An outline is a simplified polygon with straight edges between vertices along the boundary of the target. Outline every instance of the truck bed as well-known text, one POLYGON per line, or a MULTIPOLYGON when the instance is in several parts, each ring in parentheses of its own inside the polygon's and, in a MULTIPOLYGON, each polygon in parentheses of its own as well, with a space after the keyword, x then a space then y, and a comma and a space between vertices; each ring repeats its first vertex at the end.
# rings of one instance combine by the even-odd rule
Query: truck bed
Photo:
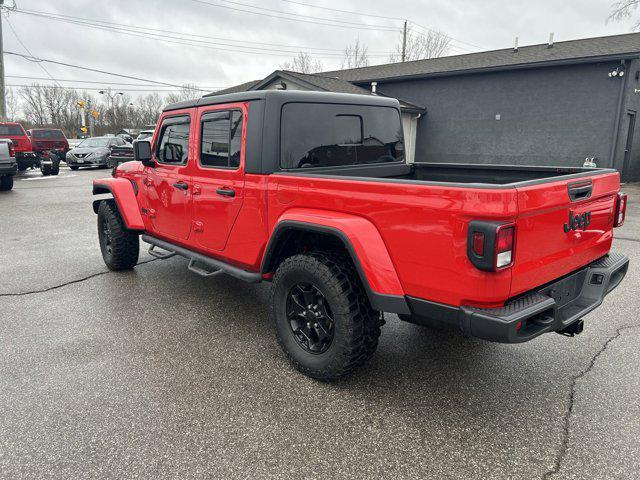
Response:
POLYGON ((563 179, 569 176, 573 178, 616 172, 612 169, 572 167, 506 165, 483 164, 416 163, 408 164, 363 165, 347 167, 297 169, 295 175, 313 175, 336 177, 342 176, 355 177, 360 180, 375 179, 404 182, 427 182, 435 184, 442 184, 481 187, 499 188, 503 187, 508 188, 550 181, 563 179))

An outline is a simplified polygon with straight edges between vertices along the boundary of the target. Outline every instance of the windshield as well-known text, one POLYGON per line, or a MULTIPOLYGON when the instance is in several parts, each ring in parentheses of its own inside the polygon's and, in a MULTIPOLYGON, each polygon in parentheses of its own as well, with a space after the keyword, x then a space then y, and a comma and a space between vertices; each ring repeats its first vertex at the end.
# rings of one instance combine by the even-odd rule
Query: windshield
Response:
POLYGON ((51 129, 53 130, 33 130, 31 135, 35 138, 56 139, 63 139, 64 136, 61 130, 51 129))
POLYGON ((140 140, 148 138, 153 136, 153 132, 145 132, 143 131, 138 135, 137 140, 140 140))
POLYGON ((86 139, 79 144, 78 147, 89 148, 106 147, 109 145, 110 139, 108 138, 97 137, 95 138, 90 138, 86 139))

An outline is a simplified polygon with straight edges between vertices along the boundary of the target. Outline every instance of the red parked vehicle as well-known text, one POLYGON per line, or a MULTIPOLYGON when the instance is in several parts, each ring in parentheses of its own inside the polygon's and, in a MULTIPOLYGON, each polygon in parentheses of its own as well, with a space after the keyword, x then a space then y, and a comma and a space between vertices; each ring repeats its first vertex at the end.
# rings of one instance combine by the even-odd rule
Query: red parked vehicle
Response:
POLYGON ((113 270, 131 269, 138 262, 139 238, 151 245, 149 253, 163 259, 177 254, 189 259, 188 269, 206 277, 225 273, 249 282, 272 281, 271 312, 280 346, 298 369, 314 378, 329 380, 345 375, 371 356, 376 348, 384 312, 396 313, 404 320, 425 325, 445 325, 457 328, 465 334, 497 342, 524 342, 550 331, 572 336, 583 331, 582 317, 597 307, 622 280, 628 268, 627 256, 610 252, 614 227, 624 224, 627 197, 619 192, 619 175, 614 169, 405 163, 399 102, 383 97, 290 91, 263 91, 208 97, 165 107, 152 141, 134 143, 135 161, 118 165, 113 178, 94 180, 94 194, 110 193, 114 198, 94 201, 101 250, 106 265, 113 270))
POLYGON ((16 161, 19 171, 23 171, 31 167, 35 167, 39 166, 39 160, 32 148, 31 141, 27 133, 20 123, 12 122, 0 122, 0 138, 9 139, 13 140, 16 161))
POLYGON ((45 128, 35 128, 27 131, 27 133, 31 139, 32 150, 36 153, 43 153, 50 152, 56 155, 60 161, 64 161, 67 153, 70 148, 67 139, 61 129, 45 128))

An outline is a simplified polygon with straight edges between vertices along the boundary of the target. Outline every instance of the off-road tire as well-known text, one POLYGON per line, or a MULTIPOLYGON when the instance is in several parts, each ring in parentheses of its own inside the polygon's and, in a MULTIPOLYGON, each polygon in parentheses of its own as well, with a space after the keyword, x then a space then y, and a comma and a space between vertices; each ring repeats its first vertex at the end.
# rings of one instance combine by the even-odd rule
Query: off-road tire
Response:
POLYGON ((108 268, 115 271, 130 269, 137 265, 139 254, 139 235, 126 229, 124 222, 113 200, 105 200, 100 203, 97 218, 99 242, 103 259, 108 268), (105 232, 105 224, 109 232, 105 232))
POLYGON ((0 191, 7 191, 12 190, 14 181, 13 176, 3 176, 1 177, 0 178, 0 191))
POLYGON ((26 171, 29 167, 30 166, 25 164, 19 163, 18 164, 18 171, 22 172, 26 171))
POLYGON ((48 165, 41 165, 40 168, 41 172, 43 176, 47 176, 51 175, 52 171, 52 167, 51 166, 47 164, 48 165))
POLYGON ((59 165, 59 161, 54 160, 53 164, 51 168, 51 175, 58 175, 59 173, 60 166, 59 165))
POLYGON ((313 378, 324 381, 332 381, 349 374, 356 368, 366 362, 376 350, 382 322, 381 314, 372 309, 352 262, 347 256, 331 253, 310 253, 296 255, 288 258, 280 264, 274 276, 271 294, 271 315, 275 328, 279 344, 287 357, 298 370, 313 378), (296 340, 287 316, 287 298, 292 288, 302 282, 312 284, 322 292, 332 312, 334 323, 334 337, 328 349, 322 353, 312 353, 304 349, 296 340))
POLYGON ((73 171, 77 171, 79 168, 79 166, 73 165, 69 165, 69 168, 73 171))

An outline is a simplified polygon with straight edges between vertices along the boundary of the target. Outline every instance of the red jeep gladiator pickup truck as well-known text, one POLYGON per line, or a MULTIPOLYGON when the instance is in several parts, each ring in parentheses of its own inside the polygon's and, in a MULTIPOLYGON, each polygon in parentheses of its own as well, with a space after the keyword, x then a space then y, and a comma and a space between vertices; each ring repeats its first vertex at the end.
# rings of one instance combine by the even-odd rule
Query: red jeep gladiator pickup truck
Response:
POLYGON ((597 307, 622 280, 629 266, 626 256, 610 252, 614 228, 624 222, 627 196, 619 193, 619 175, 615 170, 547 167, 406 163, 399 105, 396 100, 372 96, 286 91, 258 91, 202 98, 165 107, 152 141, 134 144, 135 161, 119 164, 112 178, 94 180, 93 194, 109 193, 113 197, 94 201, 100 245, 105 264, 112 270, 131 269, 138 261, 140 235, 158 259, 178 255, 189 258, 188 268, 204 277, 225 273, 249 282, 272 281, 271 313, 279 343, 289 359, 301 372, 324 381, 343 376, 370 357, 376 349, 384 312, 396 313, 403 320, 426 325, 447 325, 460 329, 464 334, 498 342, 524 342, 550 331, 572 336, 582 331, 582 317, 597 307))

